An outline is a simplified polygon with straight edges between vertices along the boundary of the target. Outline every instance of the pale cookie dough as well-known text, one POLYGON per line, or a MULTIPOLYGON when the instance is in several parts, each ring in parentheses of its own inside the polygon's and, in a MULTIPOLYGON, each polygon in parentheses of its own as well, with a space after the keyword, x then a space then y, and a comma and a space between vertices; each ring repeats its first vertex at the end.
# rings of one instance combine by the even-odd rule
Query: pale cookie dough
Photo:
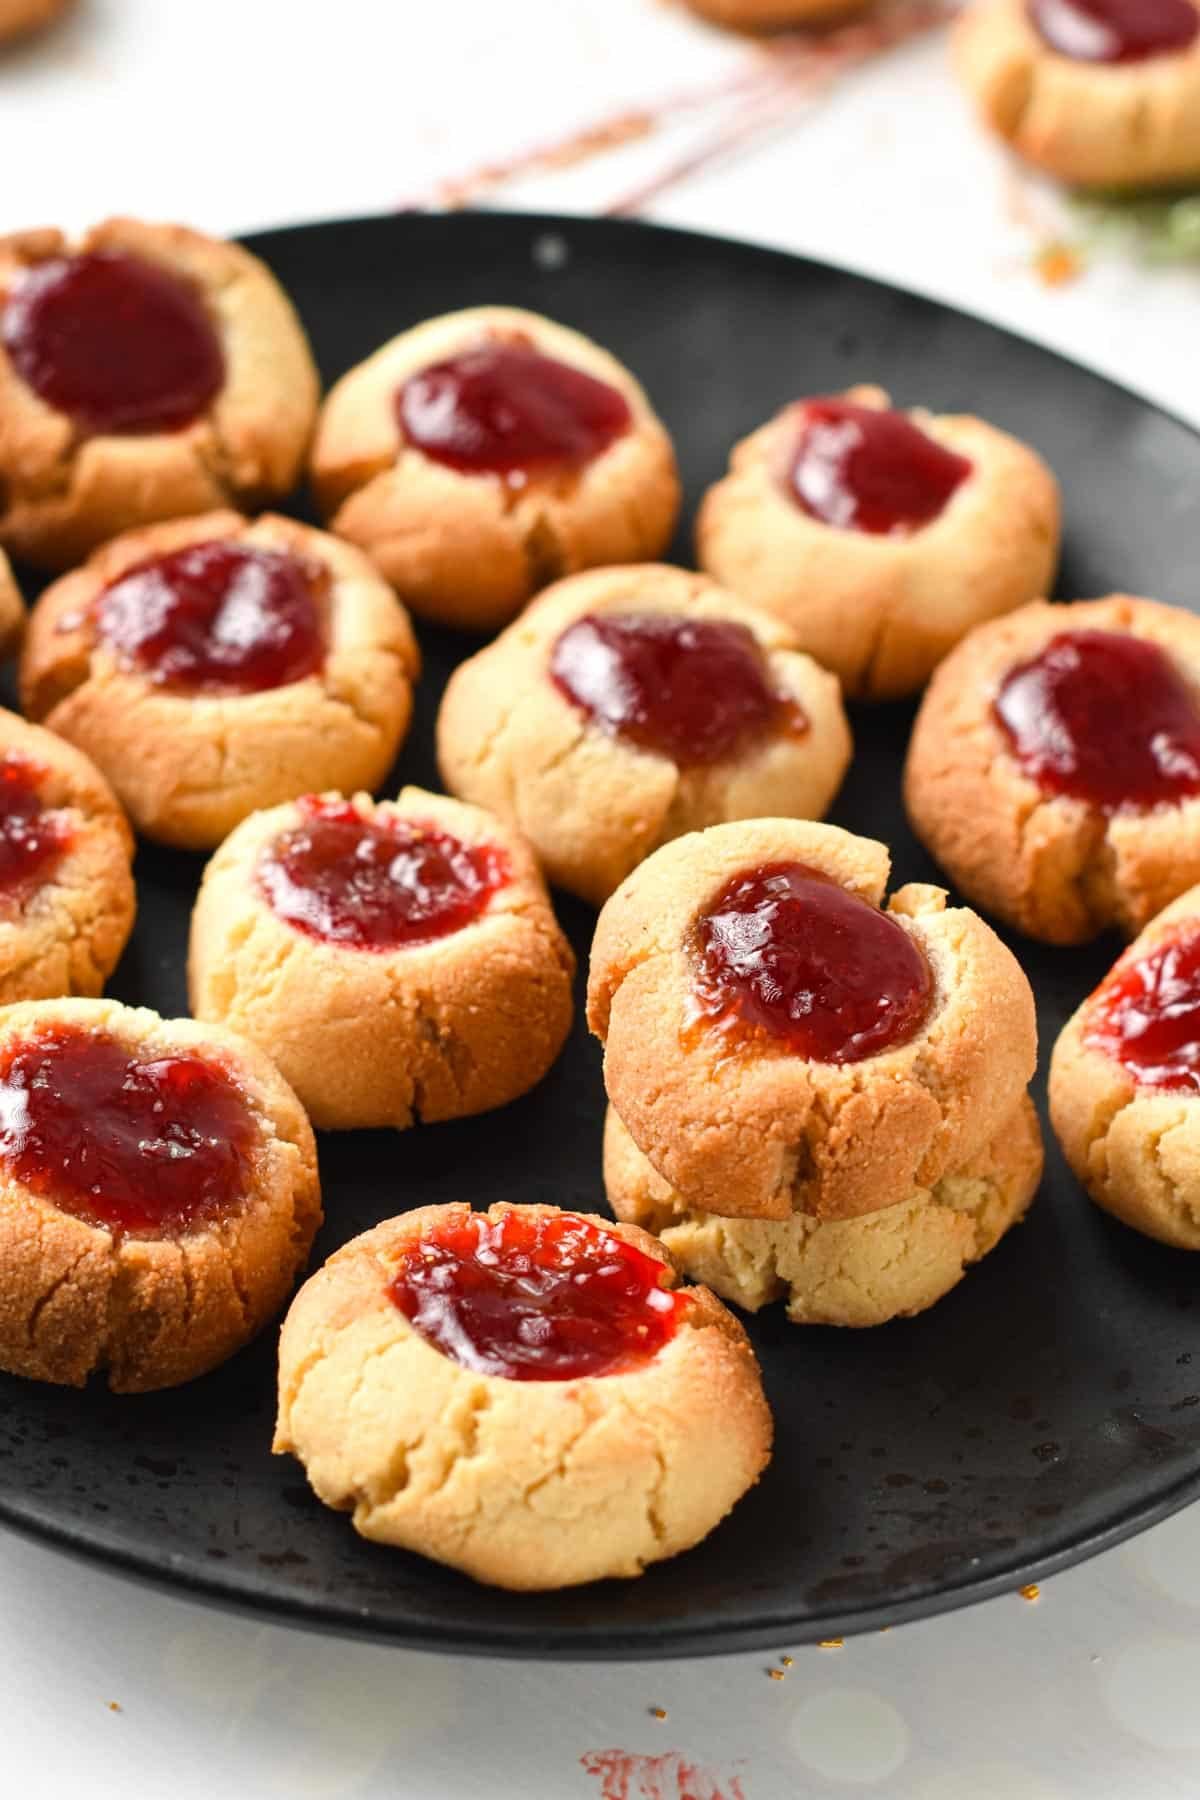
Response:
POLYGON ((767 815, 821 817, 831 803, 848 766, 852 745, 836 679, 795 648, 793 636, 781 622, 745 606, 704 577, 660 565, 598 571, 574 577, 548 590, 492 644, 457 668, 446 687, 438 722, 438 755, 443 780, 450 791, 507 817, 528 837, 550 881, 599 906, 644 857, 666 840, 724 820, 767 815), (585 615, 668 614, 740 624, 751 632, 763 652, 770 681, 781 698, 798 703, 809 723, 803 736, 781 728, 750 742, 727 761, 686 768, 599 727, 553 684, 549 664, 558 636, 585 615))
POLYGON ((69 995, 98 996, 119 960, 133 926, 137 901, 131 867, 135 841, 109 785, 85 756, 56 735, 0 709, 0 781, 11 762, 30 776, 52 827, 67 834, 61 853, 31 887, 19 880, 10 892, 0 887, 0 1005, 69 995))
POLYGON ((0 548, 0 659, 13 654, 19 645, 25 629, 27 616, 23 600, 5 552, 0 548))
POLYGON ((0 342, 0 542, 20 557, 56 571, 73 566, 99 544, 121 532, 234 504, 254 508, 287 494, 301 473, 319 399, 318 377, 306 336, 288 298, 266 266, 242 247, 180 227, 115 218, 94 227, 76 241, 55 230, 31 230, 0 239, 0 312, 23 272, 47 260, 76 252, 119 252, 156 264, 198 291, 215 326, 225 360, 224 382, 206 413, 179 431, 85 435, 71 418, 48 405, 20 378, 0 342))
POLYGON ((193 914, 189 958, 190 1005, 195 1017, 219 1021, 257 1044, 274 1059, 319 1128, 401 1127, 474 1114, 508 1103, 540 1081, 561 1051, 572 1020, 574 956, 556 921, 530 847, 509 827, 481 810, 409 786, 391 803, 358 795, 353 804, 364 819, 407 819, 449 834, 465 844, 500 849, 510 873, 479 917, 449 935, 386 950, 360 948, 311 936, 278 917, 258 882, 259 862, 281 835, 302 824, 302 811, 293 804, 254 814, 229 837, 208 866, 193 914))
POLYGON ((74 0, 0 0, 0 46, 43 28, 68 10, 74 0))
POLYGON ((251 812, 320 788, 375 789, 388 773, 409 724, 419 656, 407 614, 363 554, 337 539, 289 519, 267 514, 252 522, 227 511, 132 532, 95 552, 84 567, 52 584, 31 617, 20 669, 23 710, 88 753, 108 778, 140 834, 180 848, 211 849, 251 812), (323 666, 305 679, 250 693, 187 692, 161 686, 137 668, 126 668, 97 636, 92 609, 106 588, 138 564, 193 544, 228 541, 294 554, 328 573, 322 623, 327 647, 323 666))
MULTIPOLYGON (((837 674, 850 698, 885 701, 915 693, 950 649, 975 625, 1048 593, 1057 566, 1060 537, 1060 494, 1053 473, 1031 448, 978 418, 911 412, 914 423, 936 442, 973 462, 973 470, 932 522, 902 537, 836 527, 810 515, 791 499, 784 484, 804 402, 789 406, 732 450, 729 473, 706 493, 696 525, 699 564, 721 584, 787 623, 799 646, 837 674)), ((876 387, 856 387, 844 396, 853 404, 886 410, 889 396, 876 387)))
POLYGON ((857 1219, 821 1221, 800 1213, 785 1221, 731 1219, 692 1210, 642 1155, 614 1110, 608 1109, 604 1143, 604 1171, 608 1200, 618 1219, 654 1232, 685 1275, 708 1285, 723 1299, 753 1311, 784 1298, 791 1323, 864 1328, 911 1316, 933 1306, 1022 1218, 1037 1191, 1043 1167, 1043 1146, 1035 1108, 1026 1096, 990 1142, 958 1170, 888 1206, 857 1219))
POLYGON ((1060 632, 1093 630, 1127 633, 1160 646, 1200 693, 1200 618, 1151 600, 1114 596, 1070 605, 1035 604, 975 631, 941 667, 930 686, 914 726, 904 777, 905 800, 914 831, 967 899, 1034 938, 1063 945, 1083 942, 1114 926, 1131 936, 1182 890, 1200 879, 1200 801, 1106 813, 1077 798, 1046 791, 1020 767, 993 713, 993 702, 1007 673, 1036 655, 1060 632))
POLYGON ((839 1065, 811 1061, 767 1040, 731 1045, 695 1015, 691 938, 696 918, 734 876, 760 866, 793 860, 821 872, 872 905, 882 906, 891 858, 883 845, 826 825, 772 818, 715 827, 665 846, 630 876, 600 914, 592 952, 588 1000, 589 1025, 605 1045, 605 1082, 609 1097, 638 1146, 661 1175, 697 1209, 730 1217, 784 1220, 799 1212, 822 1220, 856 1218, 962 1167, 996 1135, 1034 1075, 1037 1029, 1030 986, 1014 957, 977 914, 949 906, 943 890, 912 884, 894 893, 887 910, 929 961, 934 983, 930 1012, 911 1038, 861 1062, 839 1065))
MULTIPOLYGON (((567 1381, 519 1381, 474 1372, 447 1357, 411 1325, 386 1291, 403 1253, 420 1234, 468 1207, 427 1207, 383 1223, 344 1247, 302 1288, 286 1317, 280 1343, 279 1415, 274 1449, 298 1457, 319 1500, 352 1516, 355 1529, 367 1539, 408 1549, 464 1571, 478 1581, 516 1590, 550 1590, 609 1577, 630 1577, 704 1539, 760 1476, 770 1454, 771 1424, 754 1355, 740 1325, 705 1288, 687 1289, 691 1302, 673 1336, 642 1367, 567 1381)), ((675 1269, 656 1241, 634 1228, 589 1220, 663 1263, 667 1288, 676 1285, 675 1269)), ((550 1213, 554 1209, 492 1207, 489 1220, 509 1211, 550 1213)))
POLYGON ((693 11, 718 24, 749 32, 785 30, 795 27, 830 23, 862 13, 871 4, 871 0, 684 0, 693 11))
POLYGON ((0 1053, 53 1027, 113 1037, 138 1060, 196 1054, 228 1074, 249 1109, 259 1140, 251 1152, 244 1194, 227 1217, 153 1234, 127 1234, 89 1223, 13 1176, 0 1149, 0 1367, 13 1374, 77 1387, 102 1370, 114 1392, 131 1393, 172 1386, 195 1378, 224 1361, 259 1331, 282 1305, 305 1262, 322 1216, 315 1147, 308 1121, 294 1095, 262 1053, 222 1030, 100 1000, 61 1000, 11 1006, 0 1015, 0 1053))
POLYGON ((1192 887, 1155 918, 1133 942, 1098 989, 1075 1012, 1056 1041, 1051 1062, 1049 1089, 1051 1122, 1070 1166, 1095 1203, 1142 1234, 1182 1250, 1200 1250, 1200 1093, 1159 1089, 1137 1080, 1114 1054, 1089 1039, 1097 1005, 1110 982, 1188 926, 1200 930, 1200 887, 1192 887))
POLYGON ((332 530, 366 550, 414 613, 440 623, 475 630, 494 630, 508 623, 537 591, 558 578, 598 565, 645 561, 661 555, 671 540, 680 504, 680 487, 671 441, 638 382, 615 358, 580 334, 534 314, 507 307, 481 307, 431 320, 395 338, 335 384, 322 407, 312 453, 311 477, 317 500, 332 530), (534 348, 619 390, 633 412, 632 427, 590 463, 562 474, 534 474, 519 484, 491 474, 461 473, 403 442, 394 399, 405 381, 425 368, 493 338, 527 339, 534 348))
POLYGON ((1180 52, 1115 65, 1066 57, 1046 41, 1030 19, 1025 0, 982 0, 966 10, 955 30, 956 70, 984 122, 1024 159, 1064 182, 1086 186, 1139 188, 1187 183, 1200 178, 1200 38, 1180 52))

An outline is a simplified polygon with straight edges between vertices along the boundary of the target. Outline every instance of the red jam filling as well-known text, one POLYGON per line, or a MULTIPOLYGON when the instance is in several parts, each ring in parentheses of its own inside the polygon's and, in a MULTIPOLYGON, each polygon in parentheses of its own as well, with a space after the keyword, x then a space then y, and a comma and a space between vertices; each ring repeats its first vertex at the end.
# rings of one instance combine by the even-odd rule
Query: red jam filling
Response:
POLYGON ((491 473, 510 477, 557 467, 579 469, 607 450, 633 424, 629 404, 618 390, 588 374, 523 344, 487 342, 422 370, 406 381, 396 395, 397 415, 405 440, 430 458, 465 473, 491 473))
POLYGON ((1060 633, 1038 655, 1011 670, 1001 684, 993 713, 1023 771, 1047 793, 1075 798, 1108 812, 1176 803, 1200 793, 1200 712, 1191 691, 1167 655, 1155 644, 1125 633, 1092 630, 1060 633))
POLYGON ((262 853, 256 873, 260 890, 278 917, 308 936, 362 950, 389 950, 443 938, 471 924, 484 913, 493 895, 508 883, 511 873, 507 855, 496 845, 469 845, 433 826, 388 814, 365 819, 349 802, 309 796, 297 803, 303 822, 282 834, 262 853))
POLYGON ((0 1056, 0 1160, 15 1179, 62 1210, 114 1233, 146 1236, 184 1232, 192 1226, 228 1215, 242 1200, 255 1132, 247 1105, 228 1075, 207 1061, 188 1055, 151 1056, 131 1050, 111 1036, 58 1025, 6 1046, 0 1056))
POLYGON ((1114 1056, 1140 1085, 1173 1092, 1200 1092, 1200 924, 1191 924, 1132 961, 1124 959, 1097 992, 1088 1008, 1085 1042, 1114 1056))
POLYGON ((325 655, 320 603, 328 584, 328 573, 292 554, 226 541, 214 541, 193 545, 137 565, 107 587, 96 602, 95 616, 98 639, 113 649, 124 667, 140 672, 159 685, 173 689, 222 693, 249 693, 300 681, 321 668, 325 655))
POLYGON ((46 771, 26 757, 9 751, 0 760, 0 896, 10 900, 21 898, 45 881, 71 843, 73 832, 64 814, 44 808, 38 787, 46 771))
POLYGON ((801 430, 787 474, 786 486, 792 498, 806 513, 833 527, 879 535, 913 533, 935 520, 973 469, 972 462, 935 442, 902 412, 872 408, 833 398, 807 401, 801 409, 801 430))
POLYGON ((1200 14, 1191 0, 1030 0, 1029 12, 1036 29, 1052 49, 1073 60, 1111 64, 1142 61, 1156 56, 1180 53, 1191 47, 1200 35, 1200 14))
POLYGON ((201 300, 188 285, 154 264, 123 253, 98 252, 45 260, 18 277, 8 297, 2 324, 4 346, 18 375, 46 404, 71 417, 85 432, 118 434, 172 432, 186 427, 206 412, 225 381, 225 365, 219 338, 201 300))
POLYGON ((628 1371, 648 1362, 674 1335, 688 1296, 664 1288, 665 1266, 610 1232, 575 1214, 533 1215, 513 1210, 495 1220, 473 1213, 463 1223, 438 1227, 415 1243, 400 1265, 389 1288, 390 1297, 421 1335, 452 1360, 475 1372, 519 1381, 564 1381, 628 1371))
POLYGON ((582 617, 559 636, 549 663, 554 683, 567 699, 605 732, 664 756, 681 766, 713 764, 729 757, 752 740, 781 729, 803 736, 809 724, 800 706, 773 691, 762 653, 752 633, 742 624, 656 614, 627 614, 582 617))
POLYGON ((933 982, 928 962, 896 920, 802 863, 784 862, 751 870, 732 878, 697 922, 694 947, 695 997, 700 1016, 739 1036, 768 1036, 791 1052, 816 1062, 853 1064, 907 1042, 923 1024, 932 1002, 933 982))

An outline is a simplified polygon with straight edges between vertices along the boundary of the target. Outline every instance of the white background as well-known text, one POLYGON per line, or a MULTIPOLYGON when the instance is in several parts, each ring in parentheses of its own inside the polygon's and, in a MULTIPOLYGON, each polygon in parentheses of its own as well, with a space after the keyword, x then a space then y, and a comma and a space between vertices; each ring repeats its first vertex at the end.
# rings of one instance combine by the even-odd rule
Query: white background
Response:
MULTIPOLYGON (((1036 1606, 1014 1595, 973 1611, 826 1650, 799 1650, 783 1682, 767 1679, 768 1657, 626 1667, 488 1664, 351 1645, 230 1618, 157 1595, 10 1537, 0 1538, 0 1800, 299 1796, 415 1800, 816 1800, 872 1792, 896 1800, 1165 1800, 1200 1795, 1200 1509, 1048 1585, 1036 1606), (580 1758, 614 1748, 660 1759, 620 1782, 589 1771, 580 1758), (683 1779, 671 1751, 702 1772, 683 1779)), ((659 0, 336 0, 83 0, 77 16, 54 34, 0 60, 0 228, 85 221, 119 209, 222 230, 393 207, 477 166, 638 102, 720 81, 754 53, 659 0)), ((1032 271, 1032 251, 1057 220, 1054 197, 1019 180, 975 130, 946 72, 944 43, 933 38, 877 62, 731 160, 661 197, 651 215, 813 252, 944 296, 1066 350, 1200 423, 1195 323, 1200 273, 1146 271, 1116 260, 1053 292, 1032 271)), ((656 169, 684 140, 661 137, 504 193, 502 201, 584 211, 608 204, 656 169)), ((712 127, 707 112, 689 126, 688 144, 712 127)))

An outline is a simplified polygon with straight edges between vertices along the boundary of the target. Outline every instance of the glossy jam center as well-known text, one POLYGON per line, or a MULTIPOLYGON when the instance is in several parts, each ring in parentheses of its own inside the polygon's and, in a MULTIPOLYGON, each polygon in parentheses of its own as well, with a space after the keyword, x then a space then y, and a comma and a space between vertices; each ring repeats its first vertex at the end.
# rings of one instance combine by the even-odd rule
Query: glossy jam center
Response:
POLYGON ((993 712, 1022 770, 1046 792, 1077 798, 1108 812, 1178 802, 1200 792, 1200 710, 1177 668, 1157 645, 1124 633, 1080 631, 1059 634, 1035 657, 1010 671, 997 694, 993 712))
POLYGON ((800 434, 786 480, 791 497, 805 512, 833 527, 878 535, 911 533, 934 521, 972 470, 971 462, 934 441, 901 412, 871 408, 836 399, 818 399, 802 406, 800 434))
POLYGON ((521 1381, 571 1380, 625 1371, 649 1360, 674 1334, 688 1297, 663 1288, 663 1265, 594 1223, 569 1213, 533 1216, 513 1211, 493 1220, 479 1214, 421 1238, 399 1267, 388 1292, 419 1333, 451 1359, 476 1372, 521 1381))
POLYGON ((512 475, 557 467, 580 468, 604 452, 631 427, 632 414, 620 391, 575 368, 521 344, 487 342, 420 371, 400 387, 395 402, 405 441, 433 459, 463 472, 512 475))
POLYGON ((247 1105, 226 1073, 195 1056, 150 1056, 131 1050, 111 1036, 52 1025, 30 1038, 7 1045, 0 1057, 0 1160, 19 1182, 80 1219, 120 1234, 153 1235, 176 1233, 228 1214, 244 1196, 254 1129, 247 1105))
POLYGON ((1165 1091, 1200 1092, 1200 925, 1190 925, 1133 961, 1123 961, 1096 994, 1088 1009, 1085 1041, 1115 1057, 1140 1084, 1165 1091))
POLYGON ((10 900, 20 899, 45 880, 71 843, 73 832, 64 814, 44 809, 38 787, 46 771, 25 757, 9 752, 0 758, 0 897, 10 900))
POLYGON ((225 380, 224 360, 219 340, 202 302, 190 287, 155 265, 121 253, 99 252, 47 260, 24 272, 13 285, 4 308, 2 327, 5 348, 18 375, 41 399, 91 433, 169 432, 184 428, 206 412, 225 380))
POLYGON ((774 692, 762 653, 750 631, 740 624, 657 614, 588 615, 572 624, 555 642, 550 665, 553 682, 571 703, 604 730, 684 766, 716 763, 732 755, 749 742, 779 729, 801 736, 809 726, 801 707, 774 692))
POLYGON ((183 690, 242 693, 277 687, 303 679, 320 669, 325 655, 319 601, 329 581, 325 572, 288 553, 216 540, 188 547, 137 565, 103 591, 95 607, 98 638, 113 649, 124 666, 139 671, 159 685, 183 690))
POLYGON ((1029 13, 1042 38, 1058 53, 1075 60, 1103 63, 1134 62, 1187 50, 1200 35, 1200 14, 1191 0, 1030 0, 1029 13))
POLYGON ((258 886, 278 917, 309 936, 363 950, 387 950, 446 937, 481 917, 494 894, 511 878, 507 856, 497 845, 469 845, 430 825, 386 814, 365 819, 350 803, 309 796, 298 803, 303 821, 270 844, 259 859, 258 886))
POLYGON ((788 862, 755 868, 731 879, 697 922, 694 946, 695 998, 700 1015, 739 1035, 766 1034, 793 1053, 817 1062, 853 1064, 906 1042, 920 1028, 930 1008, 933 986, 930 965, 897 921, 805 865, 788 862))

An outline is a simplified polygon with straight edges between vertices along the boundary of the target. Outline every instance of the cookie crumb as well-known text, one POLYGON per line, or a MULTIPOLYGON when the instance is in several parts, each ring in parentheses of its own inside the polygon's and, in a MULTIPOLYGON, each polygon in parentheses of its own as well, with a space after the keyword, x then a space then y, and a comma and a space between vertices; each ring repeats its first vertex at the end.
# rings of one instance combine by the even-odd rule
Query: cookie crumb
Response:
POLYGON ((1036 1603, 1040 1597, 1040 1588, 1038 1584, 1030 1584, 1021 1588, 1019 1591, 1021 1598, 1030 1603, 1036 1603))
POLYGON ((827 1640, 823 1640, 818 1643, 818 1649, 825 1651, 841 1650, 844 1646, 844 1638, 840 1637, 836 1637, 827 1640))
POLYGON ((114 1700, 110 1700, 107 1704, 108 1710, 113 1713, 120 1714, 123 1710, 122 1704, 114 1700))
POLYGON ((782 1665, 785 1669, 789 1669, 794 1666, 794 1658, 789 1655, 783 1655, 780 1660, 782 1665))
POLYGON ((659 1721, 665 1721, 668 1716, 666 1709, 660 1706, 653 1706, 649 1708, 650 1716, 659 1721))
POLYGON ((783 1681, 785 1678, 784 1670, 780 1668, 771 1668, 767 1670, 768 1678, 774 1681, 783 1681))

